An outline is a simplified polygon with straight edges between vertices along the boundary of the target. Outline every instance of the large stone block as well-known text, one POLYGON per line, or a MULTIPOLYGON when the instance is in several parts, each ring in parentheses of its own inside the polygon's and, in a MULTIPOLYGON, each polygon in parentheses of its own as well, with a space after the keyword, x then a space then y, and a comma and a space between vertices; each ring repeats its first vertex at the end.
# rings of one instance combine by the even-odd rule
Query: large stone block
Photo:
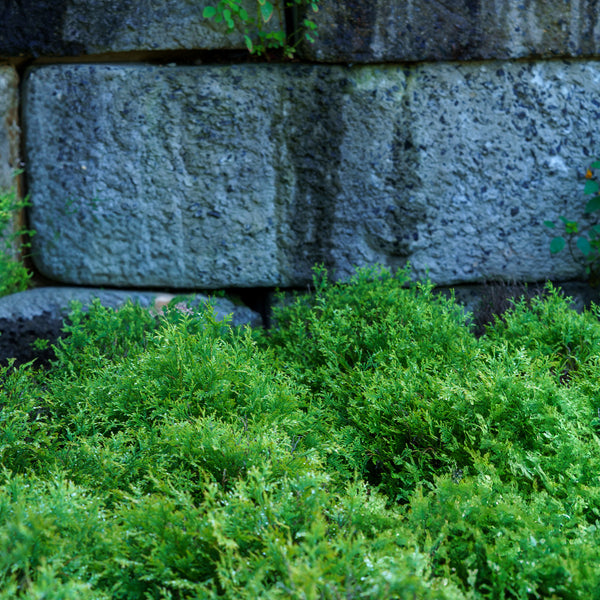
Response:
MULTIPOLYGON (((117 0, 10 0, 0 8, 0 56, 79 55, 131 51, 209 49, 232 49, 245 48, 242 31, 228 32, 223 24, 218 25, 202 16, 205 6, 217 4, 211 0, 117 0)), ((277 2, 278 9, 269 23, 268 30, 279 30, 283 21, 283 2, 277 2)), ((256 11, 256 0, 247 0, 247 9, 256 11)))
POLYGON ((600 62, 475 63, 473 64, 428 64, 406 71, 398 67, 340 67, 284 65, 245 65, 234 67, 179 67, 66 65, 35 68, 28 75, 25 87, 26 141, 36 264, 46 276, 64 282, 88 285, 198 287, 304 285, 311 278, 311 266, 320 261, 345 278, 355 266, 382 263, 394 269, 411 261, 416 275, 428 274, 436 284, 449 284, 490 279, 534 280, 577 277, 582 272, 567 254, 551 259, 549 252, 550 233, 542 224, 545 219, 582 215, 582 178, 599 145, 596 90, 600 81, 600 62))
POLYGON ((265 285, 280 283, 277 243, 276 184, 277 145, 272 138, 277 122, 280 78, 279 69, 126 66, 82 65, 41 67, 28 74, 25 102, 28 172, 33 205, 30 222, 36 231, 33 250, 36 263, 43 274, 60 281, 106 285, 213 287, 250 284, 265 285))
POLYGON ((550 231, 543 224, 544 219, 557 220, 559 215, 581 219, 587 198, 583 193, 586 169, 600 150, 600 133, 596 127, 600 114, 596 93, 600 80, 600 61, 568 62, 550 61, 534 63, 497 62, 474 64, 439 64, 418 66, 411 73, 407 92, 411 140, 420 184, 404 192, 404 202, 428 205, 426 216, 417 227, 409 249, 410 259, 418 274, 428 269, 433 281, 449 283, 494 279, 533 281, 549 278, 564 280, 581 276, 583 272, 566 252, 553 258, 549 254, 550 231))
MULTIPOLYGON (((389 206, 404 175, 391 173, 403 160, 391 161, 394 135, 388 124, 398 122, 405 77, 398 69, 352 73, 344 68, 298 68, 294 66, 180 67, 67 65, 36 68, 26 77, 25 110, 29 188, 32 197, 31 224, 34 229, 34 260, 44 275, 59 281, 93 285, 201 287, 294 285, 310 280, 312 264, 320 260, 332 266, 377 259, 367 243, 355 241, 355 223, 366 211, 389 206)), ((374 230, 383 227, 375 218, 374 230)))
POLYGON ((173 296, 166 294, 158 294, 154 291, 112 290, 63 286, 35 288, 0 298, 0 365, 4 367, 9 360, 14 359, 16 366, 35 360, 36 367, 47 365, 56 358, 53 348, 38 349, 34 343, 40 339, 45 340, 50 344, 56 344, 58 339, 65 336, 64 327, 67 317, 71 314, 73 302, 81 304, 84 311, 95 301, 99 300, 102 305, 117 310, 130 301, 150 310, 156 314, 164 309, 167 304, 186 311, 191 310, 201 312, 210 304, 216 319, 220 321, 228 317, 232 326, 250 325, 254 327, 262 326, 262 319, 259 314, 247 307, 237 305, 227 298, 212 298, 196 294, 182 299, 180 303, 173 296))
POLYGON ((342 62, 419 61, 520 58, 529 57, 573 57, 598 55, 600 51, 600 4, 595 0, 454 0, 450 2, 433 0, 320 0, 318 13, 309 12, 309 17, 317 23, 318 36, 314 44, 306 43, 302 49, 303 56, 309 59, 328 62, 342 62))
POLYGON ((278 244, 287 285, 301 285, 312 279, 312 266, 322 263, 342 275, 353 272, 355 264, 371 264, 384 258, 392 264, 404 262, 408 255, 406 240, 392 237, 391 230, 401 222, 405 231, 422 221, 423 207, 418 205, 406 206, 401 203, 402 190, 413 183, 413 173, 407 164, 411 159, 402 151, 407 127, 403 102, 407 80, 402 69, 391 67, 352 69, 337 67, 304 67, 286 69, 282 93, 283 127, 281 141, 278 145, 278 201, 281 205, 278 244))

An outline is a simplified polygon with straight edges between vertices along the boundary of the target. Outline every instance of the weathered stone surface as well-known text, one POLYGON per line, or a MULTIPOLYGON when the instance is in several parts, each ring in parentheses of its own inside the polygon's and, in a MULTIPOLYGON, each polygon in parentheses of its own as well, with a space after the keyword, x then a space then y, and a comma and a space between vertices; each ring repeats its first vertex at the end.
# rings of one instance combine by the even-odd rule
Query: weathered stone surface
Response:
POLYGON ((83 284, 120 286, 219 287, 230 285, 272 285, 280 282, 276 222, 276 145, 272 137, 276 128, 279 76, 278 69, 178 67, 80 65, 36 68, 28 77, 25 104, 30 191, 34 202, 30 220, 37 233, 34 239, 34 259, 40 271, 52 279, 83 284))
POLYGON ((434 64, 417 67, 411 73, 407 90, 411 143, 416 150, 415 167, 421 178, 419 185, 408 191, 409 203, 427 204, 427 216, 416 228, 410 248, 410 260, 417 273, 428 271, 434 282, 450 283, 500 279, 522 281, 576 278, 584 273, 565 252, 553 258, 549 255, 550 230, 543 226, 543 220, 558 220, 559 215, 576 218, 582 217, 587 197, 583 195, 584 174, 600 144, 600 134, 595 125, 600 115, 595 91, 600 82, 600 63, 595 61, 569 62, 552 61, 535 63, 434 64))
POLYGON ((329 62, 421 61, 519 58, 530 57, 567 57, 594 56, 600 54, 600 6, 596 0, 454 0, 450 2, 434 0, 320 0, 318 13, 309 12, 308 16, 317 23, 318 36, 314 44, 304 43, 302 55, 308 59, 329 62))
MULTIPOLYGON (((0 298, 0 364, 4 364, 8 358, 15 358, 17 365, 37 359, 42 365, 52 358, 53 354, 50 348, 39 350, 33 345, 37 339, 47 339, 51 345, 61 336, 64 320, 70 312, 70 306, 73 301, 81 303, 84 308, 90 305, 95 298, 99 299, 103 306, 117 309, 129 300, 147 308, 159 309, 173 297, 150 291, 110 290, 64 287, 43 287, 29 290, 0 298)), ((195 310, 202 310, 209 302, 218 320, 223 320, 227 315, 231 315, 231 325, 241 325, 262 326, 261 316, 247 307, 235 305, 232 301, 226 298, 212 298, 199 294, 183 298, 195 310)))
POLYGON ((69 65, 33 69, 26 82, 27 147, 36 265, 51 279, 86 285, 198 287, 304 285, 311 277, 311 266, 322 261, 340 277, 351 275, 355 265, 382 263, 394 269, 410 261, 416 274, 442 284, 498 279, 525 281, 574 278, 583 274, 567 253, 552 258, 549 253, 550 232, 541 224, 562 214, 578 218, 584 206, 583 175, 599 145, 597 91, 600 80, 600 62, 562 62, 538 63, 427 64, 405 70, 396 66, 351 68, 295 65, 179 68, 69 65))
MULTIPOLYGON (((397 68, 353 73, 344 68, 297 68, 293 66, 173 67, 76 65, 36 68, 27 77, 25 99, 29 188, 32 198, 31 225, 35 229, 34 258, 42 273, 55 280, 89 285, 199 287, 295 285, 310 280, 312 264, 320 260, 332 265, 371 261, 378 256, 364 243, 355 241, 355 220, 365 213, 394 205, 398 185, 406 180, 404 158, 392 159, 400 110, 405 76, 397 68)), ((376 231, 387 228, 381 212, 370 226, 376 231)), ((420 212, 410 207, 409 218, 414 220, 420 212)))
MULTIPOLYGON (((242 31, 228 33, 223 24, 218 25, 202 16, 205 6, 217 4, 209 0, 118 0, 21 0, 4 2, 0 10, 0 56, 79 55, 140 50, 223 49, 245 48, 242 31)), ((267 27, 277 30, 283 21, 282 6, 280 2, 278 10, 267 27)), ((248 9, 255 9, 255 0, 248 0, 248 9)))
POLYGON ((20 139, 20 134, 18 124, 18 77, 16 71, 11 67, 0 66, 0 190, 6 190, 14 185, 13 174, 18 165, 18 159, 20 139))
POLYGON ((425 205, 405 202, 402 190, 414 184, 415 172, 411 168, 412 154, 404 149, 408 130, 403 103, 406 84, 404 72, 395 66, 363 69, 304 67, 285 70, 286 81, 282 91, 282 103, 285 119, 279 151, 277 198, 280 203, 278 245, 285 285, 301 285, 312 280, 312 266, 321 262, 342 277, 352 272, 356 264, 371 264, 385 259, 389 265, 405 264, 408 254, 407 240, 397 233, 411 231, 423 218, 425 205))

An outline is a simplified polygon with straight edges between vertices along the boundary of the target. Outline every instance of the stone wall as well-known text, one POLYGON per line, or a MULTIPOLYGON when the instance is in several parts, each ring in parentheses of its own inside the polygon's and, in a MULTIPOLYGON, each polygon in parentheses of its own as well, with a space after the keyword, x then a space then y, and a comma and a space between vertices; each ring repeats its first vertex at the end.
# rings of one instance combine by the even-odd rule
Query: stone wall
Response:
MULTIPOLYGON (((428 274, 436 284, 457 284, 493 279, 532 281, 577 278, 583 271, 568 255, 551 257, 545 219, 582 215, 584 170, 600 151, 598 88, 600 83, 600 12, 595 1, 462 0, 451 4, 425 0, 320 0, 317 43, 301 47, 301 62, 240 62, 241 33, 226 34, 201 18, 204 0, 166 0, 162 2, 65 0, 47 4, 25 0, 19 10, 31 3, 31 19, 10 8, 0 17, 0 54, 21 73, 22 150, 31 202, 35 265, 46 278, 66 284, 127 287, 207 288, 306 285, 314 262, 323 262, 343 278, 357 265, 381 263, 395 269, 410 261, 417 276, 428 274), (177 60, 182 49, 189 53, 183 65, 177 60)), ((15 154, 17 77, 13 67, 0 67, 0 182, 17 162, 15 154)))
POLYGON ((317 43, 304 45, 303 52, 305 57, 313 60, 331 62, 382 62, 480 60, 535 58, 537 59, 587 57, 597 56, 600 51, 600 4, 595 0, 388 0, 324 0, 318 14, 310 16, 318 24, 319 36, 317 43))

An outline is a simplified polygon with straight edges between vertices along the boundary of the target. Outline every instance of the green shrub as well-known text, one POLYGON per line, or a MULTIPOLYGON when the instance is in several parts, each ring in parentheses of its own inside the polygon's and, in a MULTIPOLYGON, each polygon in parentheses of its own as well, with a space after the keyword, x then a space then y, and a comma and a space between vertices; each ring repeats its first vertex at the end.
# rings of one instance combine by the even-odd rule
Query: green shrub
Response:
POLYGON ((173 309, 158 318, 132 303, 117 311, 94 304, 86 315, 77 307, 47 372, 28 366, 0 370, 0 555, 0 598, 206 598, 389 599, 402 598, 472 600, 599 597, 600 455, 599 322, 595 311, 578 315, 554 288, 529 304, 520 302, 476 339, 459 307, 401 271, 394 276, 383 269, 360 270, 350 282, 332 283, 322 268, 315 271, 315 294, 301 296, 276 310, 276 326, 269 333, 232 328, 216 321, 210 311, 188 314, 173 309))
POLYGON ((428 552, 433 561, 433 577, 459 579, 465 589, 474 588, 478 593, 476 597, 493 598, 597 598, 600 580, 600 570, 598 566, 600 534, 597 524, 584 526, 575 518, 570 504, 575 498, 564 502, 543 490, 526 500, 512 485, 502 483, 490 464, 477 465, 477 473, 458 481, 446 477, 438 479, 432 492, 425 494, 420 489, 411 499, 409 521, 414 531, 419 531, 421 550, 428 552))

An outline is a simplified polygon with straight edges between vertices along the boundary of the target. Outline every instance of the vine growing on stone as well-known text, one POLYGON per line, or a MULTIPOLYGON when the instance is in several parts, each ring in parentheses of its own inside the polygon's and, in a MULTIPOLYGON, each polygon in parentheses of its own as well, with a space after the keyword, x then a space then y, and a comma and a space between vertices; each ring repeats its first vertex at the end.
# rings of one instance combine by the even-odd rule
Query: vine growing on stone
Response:
MULTIPOLYGON (((556 236, 551 240, 550 249, 552 254, 560 253, 566 246, 575 260, 584 263, 590 284, 596 287, 600 282, 600 224, 596 222, 585 224, 560 216, 559 218, 563 225, 564 233, 556 236)), ((592 196, 586 204, 584 211, 586 216, 600 211, 600 184, 594 172, 600 168, 600 161, 594 161, 586 171, 584 194, 592 196)), ((557 225, 552 221, 544 221, 545 225, 553 230, 557 225)))
MULTIPOLYGON (((285 58, 293 58, 300 40, 304 39, 312 43, 317 35, 315 22, 305 16, 299 24, 298 29, 291 37, 286 34, 284 16, 281 12, 281 4, 267 0, 256 0, 256 10, 253 14, 247 11, 248 3, 241 0, 221 0, 214 5, 205 6, 203 13, 204 17, 226 25, 228 32, 239 28, 243 33, 244 40, 249 53, 257 55, 263 55, 269 50, 282 50, 285 58), (276 30, 268 26, 278 12, 282 26, 276 30)), ((286 7, 307 8, 318 13, 318 0, 287 0, 286 7)))

